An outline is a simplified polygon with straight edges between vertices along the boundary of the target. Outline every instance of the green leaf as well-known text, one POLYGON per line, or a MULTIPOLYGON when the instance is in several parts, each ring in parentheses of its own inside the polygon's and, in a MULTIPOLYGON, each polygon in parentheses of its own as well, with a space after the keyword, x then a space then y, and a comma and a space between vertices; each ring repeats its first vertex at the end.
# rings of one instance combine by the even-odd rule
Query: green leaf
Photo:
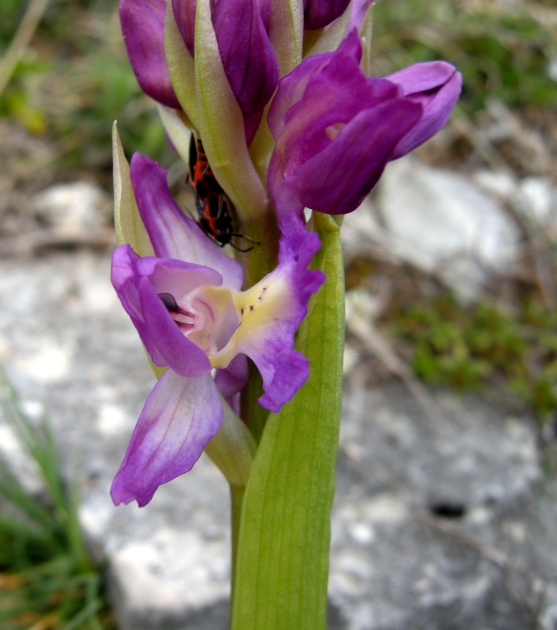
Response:
POLYGON ((342 357, 344 337, 344 276, 340 245, 340 231, 333 219, 326 215, 315 215, 315 221, 322 240, 322 247, 313 264, 327 273, 326 283, 312 300, 309 314, 298 331, 297 348, 310 359, 310 378, 279 415, 271 414, 261 439, 244 498, 233 594, 232 630, 316 630, 325 628, 330 534, 330 519, 334 488, 334 476, 338 443, 342 388, 342 357))

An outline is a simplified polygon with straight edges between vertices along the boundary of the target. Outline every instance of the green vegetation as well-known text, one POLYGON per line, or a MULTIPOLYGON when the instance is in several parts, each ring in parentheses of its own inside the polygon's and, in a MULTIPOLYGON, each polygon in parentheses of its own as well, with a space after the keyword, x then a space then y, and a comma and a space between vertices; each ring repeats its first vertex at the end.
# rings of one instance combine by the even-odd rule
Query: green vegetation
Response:
POLYGON ((470 115, 484 108, 488 99, 500 99, 511 108, 542 107, 557 107, 557 81, 550 79, 550 67, 557 55, 557 41, 555 37, 555 26, 547 16, 555 20, 555 2, 552 8, 534 0, 526 5, 514 4, 506 9, 493 0, 478 2, 463 0, 456 2, 441 0, 426 2, 419 0, 407 0, 396 2, 379 0, 374 15, 374 44, 381 73, 400 68, 414 62, 445 59, 454 64, 463 74, 464 86, 460 104, 470 115))
POLYGON ((4 459, 0 458, 0 498, 2 505, 0 516, 0 627, 4 630, 114 630, 115 626, 108 611, 101 585, 101 574, 88 557, 77 519, 77 487, 67 488, 62 480, 56 448, 46 420, 38 430, 22 411, 15 392, 2 373, 0 373, 0 408, 4 419, 11 428, 26 452, 36 464, 44 489, 39 498, 25 489, 4 459))
POLYGON ((417 375, 430 384, 446 384, 460 390, 478 390, 490 383, 506 388, 509 393, 517 394, 535 410, 541 419, 548 419, 557 409, 557 312, 550 312, 534 300, 527 299, 520 313, 506 314, 493 305, 482 303, 470 308, 461 307, 450 293, 446 293, 424 305, 401 308, 390 316, 388 330, 391 335, 411 342, 413 350, 412 366, 417 375))
MULTIPOLYGON (((159 159, 166 150, 163 131, 152 103, 139 90, 125 54, 116 11, 117 0, 59 0, 51 2, 30 46, 4 94, 0 96, 0 116, 16 119, 31 132, 67 140, 70 165, 108 168, 110 164, 110 130, 114 117, 118 115, 120 132, 124 144, 159 159)), ((454 63, 464 75, 464 88, 460 105, 469 115, 485 109, 487 99, 498 98, 511 108, 557 107, 557 82, 551 78, 550 68, 557 55, 557 45, 554 35, 555 7, 539 0, 505 9, 494 1, 405 0, 396 2, 379 0, 374 13, 374 48, 377 74, 384 74, 412 63, 442 58, 454 63)), ((3 0, 0 28, 0 57, 11 40, 27 4, 17 0, 3 0)))
MULTIPOLYGON (((154 105, 139 89, 125 53, 116 8, 118 2, 105 0, 60 0, 50 4, 28 49, 18 65, 10 83, 0 98, 0 116, 16 120, 31 133, 61 140, 64 144, 65 166, 107 168, 111 167, 111 130, 114 117, 118 118, 120 135, 124 144, 159 159, 166 146, 163 130, 154 105)), ((8 46, 27 5, 19 0, 3 0, 0 30, 0 57, 8 46)))

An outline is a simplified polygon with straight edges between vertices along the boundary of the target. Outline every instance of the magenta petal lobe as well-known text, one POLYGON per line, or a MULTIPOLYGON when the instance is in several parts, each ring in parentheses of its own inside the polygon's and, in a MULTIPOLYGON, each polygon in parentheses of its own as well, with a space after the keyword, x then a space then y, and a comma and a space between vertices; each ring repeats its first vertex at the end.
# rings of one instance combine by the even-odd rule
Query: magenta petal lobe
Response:
POLYGON ((279 266, 243 295, 243 320, 232 339, 237 352, 245 354, 253 360, 262 375, 264 394, 259 400, 260 404, 271 411, 278 412, 283 405, 290 400, 308 378, 308 360, 294 348, 294 338, 296 330, 307 313, 307 307, 310 296, 318 290, 325 278, 321 271, 306 269, 320 246, 320 240, 315 232, 307 233, 303 222, 295 213, 290 213, 280 223, 282 234, 279 250, 279 266))
POLYGON ((113 255, 112 274, 112 283, 123 306, 130 317, 154 363, 159 366, 168 366, 182 376, 191 378, 201 376, 209 372, 211 368, 209 360, 202 349, 184 335, 182 329, 172 317, 167 306, 168 299, 160 298, 161 294, 170 296, 177 302, 196 288, 206 285, 219 286, 222 282, 221 276, 215 271, 206 267, 171 259, 159 259, 151 257, 139 258, 128 245, 122 245, 116 249, 113 255))
MULTIPOLYGON (((410 84, 406 83, 401 84, 404 91, 417 90, 422 87, 422 91, 409 92, 407 96, 414 102, 421 104, 423 108, 423 114, 418 122, 399 142, 393 152, 391 160, 401 157, 426 141, 438 132, 446 123, 460 95, 462 84, 462 76, 449 64, 442 62, 432 62, 438 67, 442 64, 442 71, 436 76, 423 76, 419 84, 416 78, 410 84), (436 86, 432 84, 434 80, 438 82, 436 86)), ((394 75, 388 78, 391 80, 398 77, 394 75)), ((427 66, 430 64, 416 64, 427 66)), ((399 78, 402 73, 397 73, 399 78)))
POLYGON ((377 182, 388 162, 402 156, 430 138, 446 123, 460 93, 461 76, 451 64, 440 61, 414 65, 384 78, 366 78, 359 66, 362 48, 357 29, 371 3, 367 0, 359 0, 352 5, 352 28, 335 52, 309 57, 287 76, 282 78, 268 115, 268 124, 276 143, 267 173, 267 188, 280 218, 292 211, 300 215, 304 207, 330 214, 344 214, 355 210, 377 182))
POLYGON ((330 214, 344 214, 352 211, 359 206, 365 197, 378 181, 399 139, 407 133, 418 120, 422 111, 420 106, 406 99, 397 99, 362 112, 343 128, 335 140, 325 149, 299 167, 292 176, 285 178, 285 184, 306 206, 318 211, 330 214), (336 168, 339 163, 343 165, 343 169, 336 168), (352 175, 346 177, 344 169, 352 175))
POLYGON ((279 79, 279 70, 277 57, 268 36, 259 2, 255 0, 220 0, 216 5, 212 15, 215 33, 224 70, 234 94, 243 113, 248 116, 256 114, 264 108, 274 91, 279 79))
POLYGON ((225 255, 219 247, 204 233, 202 229, 179 208, 172 197, 167 182, 167 172, 149 157, 136 153, 131 157, 130 174, 140 214, 154 248, 155 254, 160 257, 168 257, 209 267, 221 273, 225 285, 238 289, 242 286, 243 272, 240 264, 235 260, 225 255))
POLYGON ((169 370, 162 377, 149 396, 137 423, 121 466, 112 483, 111 496, 115 505, 136 500, 140 508, 148 504, 159 486, 189 471, 200 457, 206 445, 219 429, 222 423, 223 411, 216 387, 210 374, 194 379, 183 378, 169 370))
POLYGON ((350 0, 308 0, 305 6, 304 19, 304 30, 311 30, 323 28, 342 15, 350 3, 350 0))
POLYGON ((119 7, 119 15, 127 53, 138 82, 142 90, 149 96, 163 105, 176 109, 182 109, 174 92, 166 63, 164 48, 164 20, 166 9, 166 0, 120 0, 119 7))

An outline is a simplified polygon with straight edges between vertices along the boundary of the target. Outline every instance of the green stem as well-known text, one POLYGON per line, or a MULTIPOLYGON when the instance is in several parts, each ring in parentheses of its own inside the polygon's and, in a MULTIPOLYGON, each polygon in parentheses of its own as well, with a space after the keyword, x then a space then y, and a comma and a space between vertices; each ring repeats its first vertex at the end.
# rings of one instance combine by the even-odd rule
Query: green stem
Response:
POLYGON ((328 215, 315 215, 314 224, 322 240, 322 245, 311 266, 326 272, 326 282, 309 303, 308 314, 298 330, 296 346, 310 361, 309 379, 291 401, 282 408, 280 414, 270 414, 249 477, 243 504, 238 556, 235 561, 234 598, 232 609, 232 630, 322 630, 326 628, 328 562, 330 543, 330 520, 334 489, 334 475, 337 456, 341 405, 344 326, 344 274, 338 224, 328 215))
POLYGON ((271 206, 268 211, 264 216, 257 219, 249 219, 242 223, 240 227, 243 234, 249 237, 255 241, 254 248, 243 256, 243 264, 245 277, 244 282, 245 288, 251 287, 276 267, 278 255, 278 246, 280 233, 274 210, 271 206))
MULTIPOLYGON (((234 600, 235 579, 238 553, 238 545, 240 528, 242 505, 245 492, 245 487, 230 486, 231 506, 231 604, 234 600)), ((231 612, 231 619, 232 617, 232 610, 231 612)))
POLYGON ((258 398, 263 395, 263 388, 261 375, 253 362, 249 359, 249 379, 247 384, 241 394, 241 417, 248 427, 256 443, 259 444, 267 419, 269 415, 269 411, 260 406, 258 402, 258 398))

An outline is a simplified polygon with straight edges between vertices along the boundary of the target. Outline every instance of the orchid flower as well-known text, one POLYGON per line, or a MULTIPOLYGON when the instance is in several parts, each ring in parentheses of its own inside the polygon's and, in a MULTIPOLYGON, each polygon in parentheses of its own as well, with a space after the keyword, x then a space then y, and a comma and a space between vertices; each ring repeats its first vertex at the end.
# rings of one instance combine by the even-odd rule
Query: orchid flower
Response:
POLYGON ((269 112, 268 123, 276 143, 267 178, 269 193, 279 216, 294 209, 301 213, 304 207, 330 214, 345 214, 357 208, 379 179, 388 161, 401 157, 432 136, 445 124, 460 92, 462 76, 449 63, 437 62, 417 64, 382 79, 366 77, 359 67, 362 48, 355 29, 334 53, 326 53, 310 57, 281 81, 269 112))
MULTIPOLYGON (((226 76, 242 112, 247 116, 260 114, 272 95, 278 82, 278 61, 268 35, 270 14, 270 0, 219 0, 212 2, 211 15, 219 51, 226 76)), ((194 56, 196 0, 172 0, 172 6, 176 22, 189 53, 194 56)))
POLYGON ((306 314, 309 296, 318 290, 325 279, 321 271, 306 269, 320 244, 316 233, 307 233, 303 222, 293 214, 282 222, 278 267, 246 291, 241 291, 243 273, 239 263, 225 255, 175 203, 166 184, 166 171, 148 158, 135 153, 131 162, 131 183, 141 218, 156 255, 141 257, 127 244, 119 246, 113 254, 112 281, 124 308, 134 324, 154 364, 168 369, 153 389, 142 411, 122 464, 113 482, 111 493, 115 504, 136 500, 141 507, 149 502, 158 486, 190 470, 221 425, 223 414, 222 397, 234 406, 239 392, 247 382, 247 357, 251 358, 262 374, 264 394, 259 398, 260 406, 277 413, 308 378, 308 360, 294 348, 294 332, 306 314))

